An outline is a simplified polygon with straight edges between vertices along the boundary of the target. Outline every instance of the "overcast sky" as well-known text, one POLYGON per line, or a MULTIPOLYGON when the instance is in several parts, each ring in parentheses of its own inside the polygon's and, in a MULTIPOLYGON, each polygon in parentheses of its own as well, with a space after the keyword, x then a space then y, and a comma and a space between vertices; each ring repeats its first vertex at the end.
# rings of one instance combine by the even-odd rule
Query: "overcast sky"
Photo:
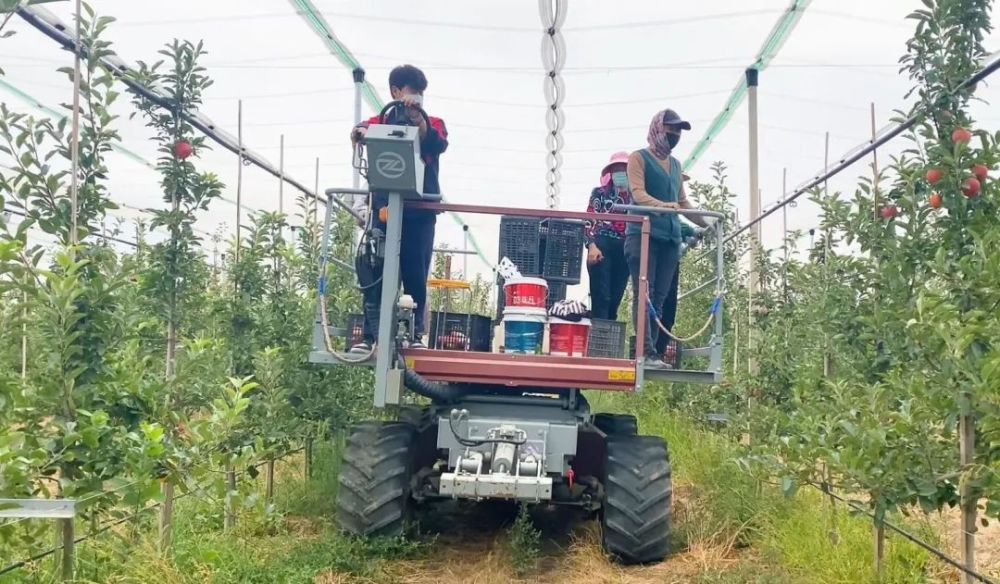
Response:
MULTIPOLYGON (((394 64, 409 63, 422 67, 430 80, 424 103, 431 114, 446 119, 451 146, 442 159, 441 184, 452 202, 544 208, 545 136, 540 17, 536 1, 401 0, 316 1, 336 34, 361 62, 383 99, 388 99, 387 76, 394 64)), ((610 153, 643 147, 649 119, 657 110, 671 106, 694 125, 676 150, 683 160, 725 101, 789 1, 785 0, 715 0, 711 2, 571 0, 564 30, 568 54, 563 75, 567 88, 565 141, 561 209, 582 210, 610 153)), ((287 173, 312 186, 316 157, 320 159, 320 187, 351 186, 349 129, 353 121, 352 75, 332 56, 287 0, 175 0, 169 3, 131 0, 92 0, 97 12, 118 19, 106 35, 124 61, 156 60, 156 51, 174 38, 204 40, 209 53, 203 62, 216 83, 207 94, 203 112, 235 135, 238 98, 244 99, 244 139, 249 147, 278 164, 280 135, 285 134, 287 173)), ((782 169, 787 168, 789 189, 816 174, 824 162, 824 132, 829 132, 832 161, 870 136, 869 104, 874 101, 879 128, 901 107, 910 82, 896 71, 913 26, 903 18, 922 3, 918 0, 814 0, 774 63, 760 78, 761 184, 765 206, 781 196, 782 169)), ((71 63, 71 56, 16 17, 9 25, 18 35, 0 41, 0 62, 6 71, 5 80, 54 108, 71 100, 71 85, 54 69, 71 63)), ((724 160, 744 218, 749 214, 746 104, 690 172, 696 180, 709 180, 712 161, 724 160)), ((111 159, 113 198, 136 207, 158 206, 157 174, 119 155, 111 159)), ((277 179, 249 167, 244 171, 243 198, 252 209, 277 209, 277 179)), ((120 128, 126 146, 153 160, 156 155, 141 120, 127 121, 130 105, 122 99, 120 128)), ((202 152, 199 167, 217 172, 227 184, 226 195, 235 199, 237 161, 229 152, 202 152)), ((497 218, 468 216, 476 237, 492 259, 496 253, 497 218)), ((209 232, 224 223, 231 232, 236 208, 220 201, 206 216, 201 227, 209 232)), ((802 203, 789 212, 789 228, 807 229, 815 224, 815 207, 802 203)), ((445 216, 439 221, 438 242, 461 248, 461 230, 445 216)), ((764 223, 765 246, 781 245, 781 213, 764 223)), ((860 163, 830 184, 851 193, 856 175, 871 172, 860 163)), ((986 106, 975 107, 982 128, 1000 128, 1000 115, 986 106)), ((70 1, 45 5, 69 23, 70 1)), ((1 96, 14 111, 37 113, 12 95, 1 96)), ((995 81, 979 95, 992 103, 1000 97, 995 81)), ((1000 50, 1000 36, 994 32, 987 42, 989 50, 1000 50)), ((901 146, 880 153, 880 164, 901 146)), ((134 218, 138 213, 124 208, 118 214, 134 218)), ((286 188, 286 209, 294 191, 286 188)))

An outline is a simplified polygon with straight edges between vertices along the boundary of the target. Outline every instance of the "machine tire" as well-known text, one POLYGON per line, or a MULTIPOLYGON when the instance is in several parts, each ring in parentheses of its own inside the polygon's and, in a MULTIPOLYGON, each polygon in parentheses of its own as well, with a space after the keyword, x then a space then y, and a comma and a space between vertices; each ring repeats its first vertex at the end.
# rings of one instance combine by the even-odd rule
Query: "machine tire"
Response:
POLYGON ((410 424, 417 428, 418 431, 422 431, 430 422, 430 409, 424 406, 408 404, 398 406, 396 413, 396 421, 410 424))
POLYGON ((602 530, 602 544, 605 551, 621 564, 644 564, 663 560, 669 552, 670 520, 672 492, 671 469, 667 444, 662 438, 649 436, 608 436, 605 484, 605 503, 601 512, 602 530))
POLYGON ((638 423, 636 417, 632 415, 604 413, 599 413, 594 415, 593 420, 593 425, 610 437, 611 436, 634 436, 638 434, 638 423))
POLYGON ((417 431, 412 424, 400 422, 365 422, 355 427, 348 438, 342 459, 337 500, 337 524, 343 532, 356 536, 383 536, 392 537, 402 535, 409 520, 412 503, 410 485, 417 431))

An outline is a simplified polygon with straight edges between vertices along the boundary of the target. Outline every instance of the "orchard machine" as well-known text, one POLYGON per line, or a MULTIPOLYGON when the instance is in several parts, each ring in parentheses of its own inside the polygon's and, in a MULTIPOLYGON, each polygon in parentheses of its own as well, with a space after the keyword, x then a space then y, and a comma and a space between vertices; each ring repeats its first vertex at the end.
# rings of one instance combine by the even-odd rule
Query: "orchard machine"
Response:
MULTIPOLYGON (((640 435, 634 416, 592 412, 580 390, 639 392, 644 381, 717 384, 722 378, 722 273, 721 214, 704 211, 670 211, 716 217, 716 269, 714 277, 698 289, 714 286, 717 293, 704 330, 710 330, 708 347, 685 349, 684 356, 709 365, 704 370, 644 369, 642 359, 408 348, 413 328, 413 303, 399 285, 403 207, 520 218, 538 218, 583 222, 596 216, 588 213, 445 204, 439 195, 422 194, 424 168, 417 126, 372 124, 363 143, 355 148, 354 165, 367 175, 368 189, 328 189, 314 345, 310 360, 317 363, 374 367, 374 406, 387 409, 397 421, 370 421, 353 428, 344 451, 337 505, 339 527, 356 536, 392 536, 401 534, 415 506, 435 499, 514 500, 531 504, 572 505, 601 518, 605 551, 626 564, 661 561, 667 554, 670 527, 671 473, 667 444, 661 437, 640 435), (331 227, 336 205, 349 208, 338 196, 348 194, 388 199, 384 233, 369 220, 358 247, 360 255, 381 263, 381 293, 377 342, 368 356, 337 351, 326 309, 326 271, 331 251, 331 227)), ((642 223, 641 279, 645 281, 650 226, 646 216, 616 214, 596 218, 642 223)), ((642 356, 647 321, 647 290, 641 285, 634 355, 642 356)), ((380 114, 384 123, 391 110, 403 104, 392 101, 380 114)))

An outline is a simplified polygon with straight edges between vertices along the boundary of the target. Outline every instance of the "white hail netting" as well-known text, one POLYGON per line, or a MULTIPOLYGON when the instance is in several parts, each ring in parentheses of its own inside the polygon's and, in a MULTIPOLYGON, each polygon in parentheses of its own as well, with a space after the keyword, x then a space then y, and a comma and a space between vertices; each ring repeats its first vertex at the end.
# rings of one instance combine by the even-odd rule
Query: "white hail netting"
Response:
POLYGON ((539 8, 543 29, 541 48, 542 62, 545 72, 543 91, 548 108, 545 117, 547 130, 546 139, 546 191, 548 208, 553 209, 559 207, 559 201, 562 159, 561 151, 564 145, 562 132, 565 125, 565 117, 561 108, 565 95, 565 85, 560 74, 566 59, 566 45, 560 30, 566 18, 568 3, 564 0, 538 0, 539 8))
MULTIPOLYGON (((642 148, 652 113, 670 106, 695 125, 677 148, 684 158, 726 102, 735 80, 749 64, 791 0, 718 0, 702 4, 639 0, 613 6, 594 0, 563 3, 560 25, 550 0, 543 19, 533 3, 470 3, 466 0, 404 1, 312 0, 344 46, 350 49, 383 100, 388 96, 388 73, 393 66, 410 62, 427 72, 430 114, 446 120, 451 145, 441 160, 441 188, 450 202, 526 208, 545 207, 554 192, 560 209, 583 211, 612 152, 642 148), (552 79, 558 46, 573 47, 573 55, 561 54, 557 77, 552 79), (540 156, 538 135, 546 133, 545 156, 540 156), (549 55, 538 62, 542 41, 549 55), (548 36, 549 21, 559 34, 548 36)), ((130 0, 101 0, 94 9, 117 19, 105 35, 122 61, 157 60, 156 51, 174 38, 204 41, 209 54, 202 61, 213 81, 200 112, 236 139, 237 100, 243 99, 243 142, 249 151, 279 167, 284 136, 284 174, 312 189, 320 158, 320 189, 352 185, 348 130, 355 123, 352 74, 290 2, 222 0, 175 0, 168 5, 130 0)), ((813 1, 769 68, 759 76, 760 182, 764 207, 783 197, 782 170, 787 168, 787 192, 824 166, 824 135, 830 131, 830 164, 871 137, 870 102, 876 105, 877 129, 913 103, 903 97, 912 84, 897 68, 915 24, 904 16, 922 6, 919 0, 841 0, 834 5, 813 1)), ((15 16, 6 27, 17 34, 0 40, 0 100, 15 112, 47 117, 72 100, 71 83, 55 69, 72 65, 72 55, 15 16), (25 93, 28 99, 2 87, 4 82, 25 93)), ((126 221, 118 238, 135 239, 135 219, 149 220, 141 209, 163 208, 161 177, 148 166, 158 157, 143 118, 128 119, 133 110, 126 94, 112 109, 123 143, 138 159, 119 151, 108 153, 108 186, 119 207, 108 220, 109 235, 118 220, 126 221)), ((725 160, 728 183, 744 222, 748 214, 747 112, 743 104, 693 168, 687 170, 693 181, 712 182, 711 162, 725 160)), ((219 174, 228 200, 214 202, 197 222, 207 253, 224 250, 235 229, 236 155, 217 146, 198 153, 198 169, 219 174), (219 233, 219 245, 207 235, 219 233)), ((278 179, 254 166, 243 167, 244 225, 250 208, 275 212, 279 199, 278 179)), ((980 87, 972 107, 977 129, 1000 130, 1000 75, 980 87)), ((488 258, 498 258, 498 219, 490 216, 462 214, 488 258)), ((800 231, 799 250, 808 244, 808 229, 817 226, 817 206, 805 196, 787 213, 789 231, 800 231)), ((871 176, 869 156, 829 180, 829 191, 853 194, 858 176, 871 176)), ((437 244, 461 249, 464 231, 450 220, 437 221, 437 244)), ((781 212, 764 220, 763 244, 773 250, 783 242, 781 212)), ((911 143, 900 137, 878 151, 880 170, 911 143)), ((42 4, 72 29, 73 1, 42 4)), ((295 188, 284 186, 284 209, 299 227, 295 188)), ((490 267, 472 258, 468 270, 492 278, 490 267)), ((583 284, 569 289, 569 297, 586 298, 586 270, 583 284)), ((989 50, 1000 48, 999 28, 985 39, 989 50)), ((32 229, 32 241, 48 244, 52 238, 32 229)), ((146 237, 154 243, 166 237, 159 229, 146 237)), ((0 152, 0 166, 12 162, 0 152)), ((375 114, 365 103, 363 116, 375 114)))

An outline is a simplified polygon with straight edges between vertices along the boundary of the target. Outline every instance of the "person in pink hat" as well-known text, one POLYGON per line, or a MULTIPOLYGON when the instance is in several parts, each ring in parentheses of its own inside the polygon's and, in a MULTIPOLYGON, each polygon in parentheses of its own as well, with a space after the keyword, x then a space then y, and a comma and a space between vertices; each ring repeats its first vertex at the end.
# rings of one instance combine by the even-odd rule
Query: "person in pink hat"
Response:
MULTIPOLYGON (((625 223, 619 221, 595 220, 587 222, 586 235, 587 263, 590 280, 591 309, 594 318, 615 320, 629 279, 629 272, 624 250, 625 234, 625 223)), ((592 190, 587 209, 587 213, 624 213, 612 209, 616 205, 628 205, 632 203, 627 173, 629 153, 622 151, 612 155, 607 165, 601 170, 601 185, 592 190)))

